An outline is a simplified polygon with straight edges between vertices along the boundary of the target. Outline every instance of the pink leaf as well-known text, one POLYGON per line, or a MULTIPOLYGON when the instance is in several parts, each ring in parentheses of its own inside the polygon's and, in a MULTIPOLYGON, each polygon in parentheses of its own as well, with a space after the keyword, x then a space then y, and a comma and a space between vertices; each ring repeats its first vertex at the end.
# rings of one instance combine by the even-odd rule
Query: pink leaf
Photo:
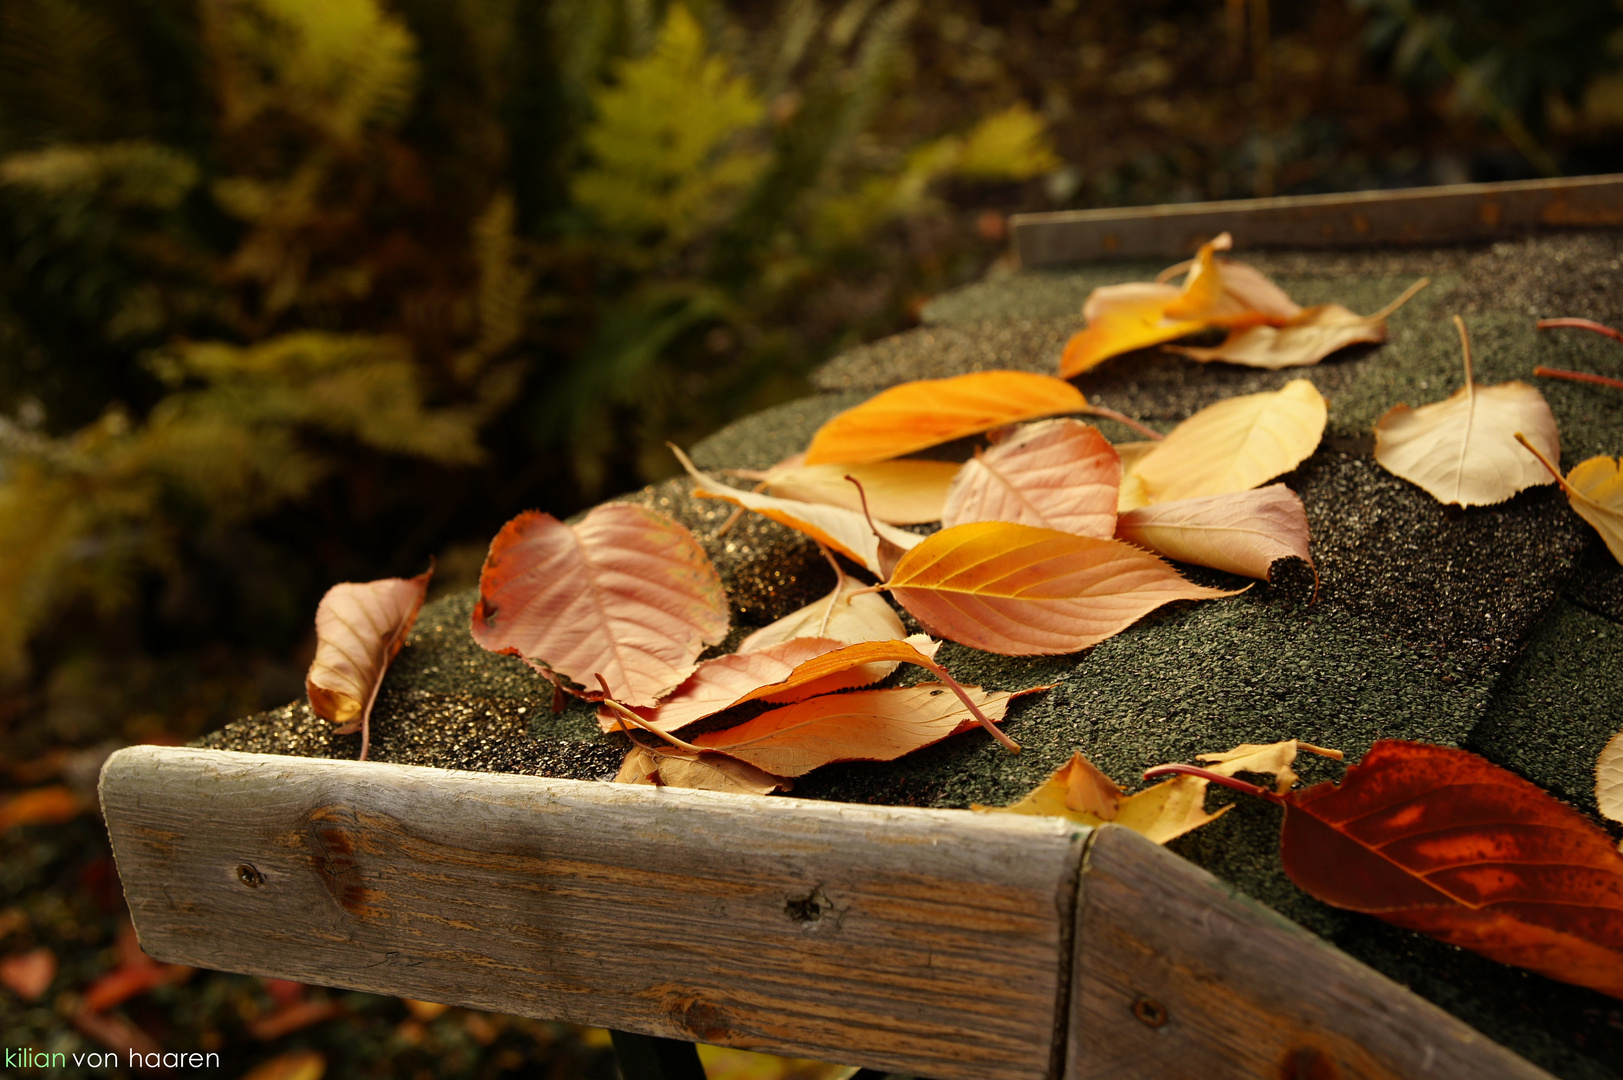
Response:
POLYGON ((1114 533, 1122 466, 1116 451, 1095 427, 1073 419, 1060 419, 1020 426, 1007 438, 963 465, 947 496, 941 524, 946 527, 978 521, 1007 521, 1107 539, 1114 533))
POLYGON ((601 674, 614 697, 630 705, 651 705, 692 673, 703 646, 721 641, 729 627, 728 606, 720 579, 701 546, 684 526, 652 511, 622 503, 595 507, 579 525, 567 526, 547 514, 530 511, 510 521, 493 541, 481 576, 480 597, 472 615, 472 635, 484 648, 538 662, 580 684, 593 686, 601 674))
POLYGON ((1276 560, 1293 556, 1311 564, 1308 525, 1301 500, 1281 483, 1258 489, 1161 503, 1124 512, 1117 521, 1117 537, 1175 560, 1206 566, 1268 581, 1271 567, 1276 560))

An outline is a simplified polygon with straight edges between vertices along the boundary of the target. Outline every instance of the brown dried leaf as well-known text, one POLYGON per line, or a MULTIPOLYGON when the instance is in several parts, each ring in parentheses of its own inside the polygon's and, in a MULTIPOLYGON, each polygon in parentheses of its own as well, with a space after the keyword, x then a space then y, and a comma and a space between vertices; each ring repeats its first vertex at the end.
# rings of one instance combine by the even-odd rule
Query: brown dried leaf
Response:
POLYGON ((787 790, 791 783, 788 779, 769 774, 744 761, 718 753, 696 753, 674 747, 648 748, 634 745, 628 752, 614 781, 620 783, 763 795, 782 789, 787 790))

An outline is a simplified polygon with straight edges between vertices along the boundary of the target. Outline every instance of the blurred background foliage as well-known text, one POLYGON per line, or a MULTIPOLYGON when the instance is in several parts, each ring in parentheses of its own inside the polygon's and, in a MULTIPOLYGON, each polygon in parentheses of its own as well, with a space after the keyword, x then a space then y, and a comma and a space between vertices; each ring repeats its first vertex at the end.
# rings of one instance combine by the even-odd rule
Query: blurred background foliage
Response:
MULTIPOLYGON (((100 755, 123 741, 178 740, 301 694, 317 599, 334 582, 416 572, 437 556, 439 591, 473 583, 489 537, 516 511, 537 506, 562 516, 672 471, 665 440, 688 444, 736 416, 805 393, 807 372, 839 349, 907 326, 932 293, 1009 267, 1004 218, 1012 211, 1182 201, 1623 170, 1623 8, 1618 0, 1063 0, 1015 5, 982 0, 146 0, 0 0, 0 843, 0 1023, 8 1046, 101 1038, 74 997, 97 972, 130 962, 111 865, 87 812, 100 755), (50 970, 33 998, 6 980, 49 953, 50 970)), ((158 986, 119 1016, 175 1046, 226 1045, 237 1062, 287 1049, 300 1027, 254 1028, 257 1015, 346 1015, 312 1043, 354 1075, 409 1075, 434 1039, 462 1048, 454 1075, 496 1075, 513 1062, 549 1059, 557 1076, 603 1072, 602 1050, 551 1028, 357 997, 310 1006, 302 989, 225 976, 158 986)))

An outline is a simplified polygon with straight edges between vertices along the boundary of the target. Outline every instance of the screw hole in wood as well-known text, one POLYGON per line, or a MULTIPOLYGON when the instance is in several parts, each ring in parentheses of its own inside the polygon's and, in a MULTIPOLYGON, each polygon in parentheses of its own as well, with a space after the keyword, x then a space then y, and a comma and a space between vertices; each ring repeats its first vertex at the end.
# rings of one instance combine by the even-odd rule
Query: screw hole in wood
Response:
POLYGON ((1133 1014, 1139 1021, 1152 1028, 1157 1028, 1164 1025, 1169 1017, 1166 1008, 1157 1001, 1145 996, 1140 996, 1133 1002, 1132 1009, 1133 1014))
POLYGON ((245 886, 249 888, 259 888, 264 882, 264 877, 253 865, 244 863, 237 866, 235 871, 237 879, 245 886))

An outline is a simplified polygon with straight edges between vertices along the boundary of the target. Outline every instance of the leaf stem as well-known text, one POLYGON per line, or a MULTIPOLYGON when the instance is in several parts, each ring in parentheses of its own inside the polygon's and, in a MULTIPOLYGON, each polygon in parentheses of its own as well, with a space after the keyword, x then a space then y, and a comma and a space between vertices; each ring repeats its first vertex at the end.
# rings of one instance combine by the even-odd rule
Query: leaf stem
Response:
POLYGON ((1394 300, 1374 314, 1368 317, 1372 320, 1384 320, 1394 313, 1420 291, 1431 283, 1431 278, 1423 277, 1412 284, 1394 300))
POLYGON ((1453 322, 1456 327, 1460 337, 1462 345, 1465 376, 1465 383, 1468 401, 1474 402, 1474 381, 1472 357, 1469 338, 1463 319, 1458 315, 1453 315, 1453 322))
POLYGON ((1113 420, 1126 426, 1152 440, 1159 441, 1163 440, 1165 436, 1140 422, 1122 413, 1106 407, 1091 404, 1084 407, 1082 413, 1113 420))
MULTIPOLYGON (((684 741, 654 726, 608 695, 608 688, 605 680, 599 673, 596 677, 603 687, 605 696, 599 704, 606 705, 618 717, 622 725, 628 723, 651 733, 674 746, 696 752, 704 753, 704 748, 684 741)), ((626 730, 623 726, 613 730, 626 730)))
POLYGON ((1530 443, 1523 433, 1518 431, 1514 433, 1514 437, 1521 445, 1535 456, 1539 461, 1551 474, 1557 483, 1569 497, 1577 498, 1586 502, 1590 501, 1569 484, 1556 465, 1552 464, 1546 456, 1530 443))
POLYGON ((1623 390, 1623 380, 1616 379, 1599 375, 1568 370, 1537 366, 1532 370, 1535 376, 1547 377, 1595 384, 1623 390))
POLYGON ((942 667, 929 658, 920 653, 917 659, 909 661, 925 668, 934 674, 950 689, 954 692, 986 731, 997 741, 1012 753, 1018 754, 1022 750, 1021 746, 999 729, 978 707, 959 683, 942 667))
POLYGON ((1286 805, 1286 800, 1277 793, 1250 783, 1203 768, 1196 766, 1175 763, 1158 766, 1145 771, 1142 777, 1147 780, 1170 775, 1189 775, 1282 805, 1286 805))
POLYGON ((1623 332, 1606 325, 1588 319, 1575 317, 1561 317, 1537 320, 1537 329, 1568 328, 1585 329, 1605 335, 1623 343, 1623 332))

